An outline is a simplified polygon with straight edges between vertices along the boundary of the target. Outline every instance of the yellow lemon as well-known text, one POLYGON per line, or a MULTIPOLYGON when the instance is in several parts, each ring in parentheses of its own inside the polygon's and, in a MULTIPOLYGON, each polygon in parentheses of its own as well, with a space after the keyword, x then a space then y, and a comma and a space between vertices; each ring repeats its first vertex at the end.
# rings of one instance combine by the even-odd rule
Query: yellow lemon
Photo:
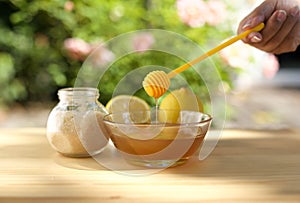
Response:
POLYGON ((198 96, 195 95, 190 89, 186 88, 182 88, 174 90, 167 95, 161 100, 159 108, 163 110, 174 110, 172 111, 161 112, 159 120, 162 122, 173 123, 177 123, 178 118, 180 110, 184 110, 197 111, 203 112, 203 104, 198 96))
MULTIPOLYGON (((145 112, 151 109, 150 108, 147 102, 136 96, 128 95, 120 95, 113 97, 106 105, 106 109, 107 109, 109 113, 126 112, 130 112, 131 117, 132 121, 140 123, 147 122, 148 122, 150 118, 149 112, 145 112), (134 113, 132 112, 142 111, 145 113, 134 113)), ((120 115, 120 118, 114 117, 117 121, 122 121, 118 119, 122 119, 120 115)))

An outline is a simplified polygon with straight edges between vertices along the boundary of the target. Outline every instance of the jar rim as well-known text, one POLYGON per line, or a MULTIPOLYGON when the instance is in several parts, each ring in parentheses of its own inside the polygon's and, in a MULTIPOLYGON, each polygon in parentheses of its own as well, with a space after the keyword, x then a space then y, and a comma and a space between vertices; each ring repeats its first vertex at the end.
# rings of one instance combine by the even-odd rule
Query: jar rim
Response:
POLYGON ((66 87, 68 88, 63 88, 58 90, 58 96, 93 96, 91 97, 99 96, 100 94, 98 89, 97 88, 89 87, 66 87))

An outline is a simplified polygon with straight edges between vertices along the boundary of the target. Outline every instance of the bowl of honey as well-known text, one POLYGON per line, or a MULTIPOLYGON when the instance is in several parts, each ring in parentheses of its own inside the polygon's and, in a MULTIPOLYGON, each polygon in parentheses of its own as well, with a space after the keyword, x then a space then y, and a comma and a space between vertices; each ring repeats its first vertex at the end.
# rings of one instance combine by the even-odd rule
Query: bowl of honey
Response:
POLYGON ((103 117, 103 120, 109 136, 115 147, 125 160, 131 164, 153 168, 166 168, 181 165, 187 162, 201 146, 204 139, 209 129, 212 119, 210 115, 196 111, 178 110, 168 110, 150 109, 152 110, 147 110, 124 112, 117 112, 108 114, 103 117))

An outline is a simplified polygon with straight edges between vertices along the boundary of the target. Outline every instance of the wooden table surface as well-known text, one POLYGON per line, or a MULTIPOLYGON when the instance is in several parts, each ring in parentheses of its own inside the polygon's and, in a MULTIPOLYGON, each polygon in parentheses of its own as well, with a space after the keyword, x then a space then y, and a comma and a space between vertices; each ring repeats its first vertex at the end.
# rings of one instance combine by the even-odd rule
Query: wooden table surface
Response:
MULTIPOLYGON (((274 131, 258 131, 224 130, 222 136, 213 152, 206 159, 201 161, 195 156, 185 165, 164 170, 149 174, 143 169, 132 171, 125 168, 118 171, 112 171, 101 165, 92 158, 85 158, 77 159, 64 157, 53 151, 48 142, 43 128, 24 128, 20 129, 0 129, 0 203, 11 202, 15 203, 22 202, 32 203, 37 202, 82 202, 86 203, 93 202, 182 202, 273 202, 300 202, 300 129, 290 129, 274 131)), ((108 150, 102 156, 107 156, 111 162, 115 161, 112 156, 107 153, 114 153, 108 150)))

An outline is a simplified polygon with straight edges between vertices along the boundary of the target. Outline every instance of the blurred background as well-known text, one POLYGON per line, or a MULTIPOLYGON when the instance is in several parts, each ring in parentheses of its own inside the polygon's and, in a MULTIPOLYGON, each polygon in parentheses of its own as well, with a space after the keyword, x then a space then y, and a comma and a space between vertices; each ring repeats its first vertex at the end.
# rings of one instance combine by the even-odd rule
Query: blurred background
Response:
MULTIPOLYGON (((0 127, 44 127, 50 111, 58 101, 57 92, 61 88, 73 86, 79 70, 87 57, 95 50, 98 45, 122 34, 143 29, 161 29, 175 32, 193 41, 206 50, 215 46, 225 39, 235 35, 239 20, 262 1, 250 0, 132 0, 127 1, 117 0, 100 0, 96 1, 70 0, 0 0, 0 127)), ((211 58, 220 74, 227 97, 227 128, 275 128, 300 127, 298 120, 300 113, 298 106, 300 97, 299 91, 300 81, 299 51, 278 56, 271 55, 257 50, 242 43, 237 43, 211 58)), ((150 64, 156 64, 166 67, 177 67, 184 62, 177 58, 171 59, 164 53, 142 51, 151 48, 153 41, 153 35, 143 34, 133 39, 132 46, 137 51, 116 62, 102 79, 99 85, 100 95, 100 102, 105 105, 111 97, 114 87, 124 75, 135 68, 150 64)), ((208 95, 204 90, 206 85, 190 70, 183 73, 196 93, 205 101, 209 102, 208 95)), ((108 48, 99 50, 97 63, 109 62, 113 59, 113 55, 108 48)), ((143 92, 137 94, 152 104, 143 92)))

